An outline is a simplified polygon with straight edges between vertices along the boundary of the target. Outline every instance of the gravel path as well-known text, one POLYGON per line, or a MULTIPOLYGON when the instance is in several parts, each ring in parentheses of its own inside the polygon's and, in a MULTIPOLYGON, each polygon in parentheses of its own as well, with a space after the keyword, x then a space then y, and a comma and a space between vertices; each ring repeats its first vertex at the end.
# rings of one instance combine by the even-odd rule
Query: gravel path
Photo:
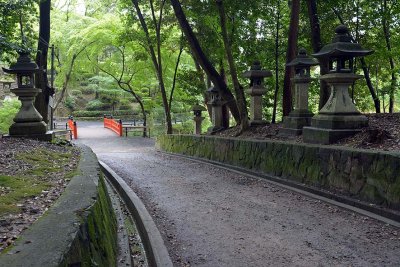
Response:
POLYGON ((400 266, 400 234, 399 229, 327 204, 275 186, 266 181, 247 177, 208 165, 163 154, 153 149, 153 140, 140 138, 120 138, 97 123, 80 123, 79 130, 80 142, 90 145, 95 153, 124 179, 143 200, 161 232, 176 266, 400 266))

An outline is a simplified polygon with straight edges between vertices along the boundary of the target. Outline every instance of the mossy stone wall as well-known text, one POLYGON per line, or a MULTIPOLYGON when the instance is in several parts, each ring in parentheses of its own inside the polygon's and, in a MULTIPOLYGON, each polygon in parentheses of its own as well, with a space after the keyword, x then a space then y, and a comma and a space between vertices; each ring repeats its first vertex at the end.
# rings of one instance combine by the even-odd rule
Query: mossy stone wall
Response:
POLYGON ((400 153, 355 149, 344 147, 293 143, 293 142, 250 140, 204 136, 180 135, 164 135, 157 138, 157 146, 164 151, 202 158, 215 161, 285 178, 316 187, 330 190, 363 200, 395 209, 400 210, 400 153))
POLYGON ((108 195, 104 180, 101 176, 99 180, 97 197, 97 201, 89 209, 82 211, 82 213, 78 214, 82 222, 79 227, 79 230, 68 251, 64 256, 62 261, 58 266, 95 266, 103 266, 105 267, 116 266, 117 232, 117 227, 116 218, 112 208, 111 200, 108 195))
POLYGON ((101 174, 98 161, 93 152, 87 147, 83 146, 77 175, 72 178, 65 191, 52 207, 37 221, 28 229, 24 231, 13 247, 6 253, 0 254, 0 266, 36 266, 40 267, 73 266, 96 266, 111 267, 117 265, 117 222, 104 180, 101 174))

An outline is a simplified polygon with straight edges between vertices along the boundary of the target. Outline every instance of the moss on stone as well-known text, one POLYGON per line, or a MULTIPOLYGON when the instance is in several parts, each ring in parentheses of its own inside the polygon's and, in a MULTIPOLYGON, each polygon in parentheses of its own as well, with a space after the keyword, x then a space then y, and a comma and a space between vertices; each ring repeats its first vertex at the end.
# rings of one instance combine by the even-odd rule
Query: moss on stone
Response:
POLYGON ((83 222, 75 239, 68 252, 59 266, 70 266, 76 264, 83 267, 86 266, 100 266, 109 267, 116 266, 117 248, 117 224, 115 215, 107 191, 104 180, 101 176, 99 179, 97 200, 94 205, 87 210, 83 211, 78 215, 82 217, 83 222))

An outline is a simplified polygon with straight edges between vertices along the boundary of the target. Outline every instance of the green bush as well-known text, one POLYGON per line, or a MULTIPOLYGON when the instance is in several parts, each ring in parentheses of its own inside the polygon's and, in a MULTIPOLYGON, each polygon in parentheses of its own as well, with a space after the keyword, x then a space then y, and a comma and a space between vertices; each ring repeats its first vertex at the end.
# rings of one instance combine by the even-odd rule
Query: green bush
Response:
POLYGON ((17 113, 21 105, 21 102, 15 99, 11 100, 3 101, 0 101, 0 132, 3 133, 8 133, 9 128, 13 122, 13 119, 17 113))
POLYGON ((193 121, 189 121, 179 124, 174 124, 173 127, 173 132, 177 134, 192 134, 194 130, 194 125, 193 121))
POLYGON ((90 85, 87 87, 82 88, 81 92, 85 95, 87 95, 94 94, 96 89, 97 89, 97 85, 88 84, 90 85))
POLYGON ((66 108, 67 108, 72 111, 75 109, 76 101, 75 103, 75 98, 73 97, 67 97, 64 104, 66 108))
POLYGON ((131 106, 128 104, 120 104, 119 109, 120 110, 131 110, 131 106))
POLYGON ((78 110, 80 111, 75 111, 71 114, 75 117, 102 117, 106 114, 107 115, 112 115, 116 118, 124 116, 136 116, 139 114, 135 112, 130 110, 115 110, 114 112, 99 110, 94 111, 84 110, 78 110))
POLYGON ((79 90, 75 90, 77 89, 73 90, 72 89, 71 94, 74 96, 81 96, 82 94, 83 93, 79 90))
POLYGON ((131 102, 127 99, 120 99, 119 104, 119 110, 129 110, 133 109, 131 107, 131 102))
POLYGON ((100 100, 98 99, 94 99, 96 100, 89 101, 86 105, 86 110, 91 111, 95 111, 108 110, 110 107, 110 105, 106 103, 104 103, 100 100))

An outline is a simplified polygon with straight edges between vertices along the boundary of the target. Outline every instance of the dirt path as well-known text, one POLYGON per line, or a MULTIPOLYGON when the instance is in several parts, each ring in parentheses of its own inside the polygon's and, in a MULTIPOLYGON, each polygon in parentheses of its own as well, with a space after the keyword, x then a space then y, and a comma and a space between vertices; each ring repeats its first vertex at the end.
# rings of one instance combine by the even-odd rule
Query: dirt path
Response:
POLYGON ((120 138, 102 128, 100 124, 89 123, 80 125, 80 141, 90 146, 98 156, 118 173, 135 191, 143 200, 161 232, 176 266, 400 266, 400 233, 398 229, 373 220, 275 186, 266 181, 246 177, 205 164, 182 159, 160 153, 154 149, 152 140, 140 138, 120 138))

